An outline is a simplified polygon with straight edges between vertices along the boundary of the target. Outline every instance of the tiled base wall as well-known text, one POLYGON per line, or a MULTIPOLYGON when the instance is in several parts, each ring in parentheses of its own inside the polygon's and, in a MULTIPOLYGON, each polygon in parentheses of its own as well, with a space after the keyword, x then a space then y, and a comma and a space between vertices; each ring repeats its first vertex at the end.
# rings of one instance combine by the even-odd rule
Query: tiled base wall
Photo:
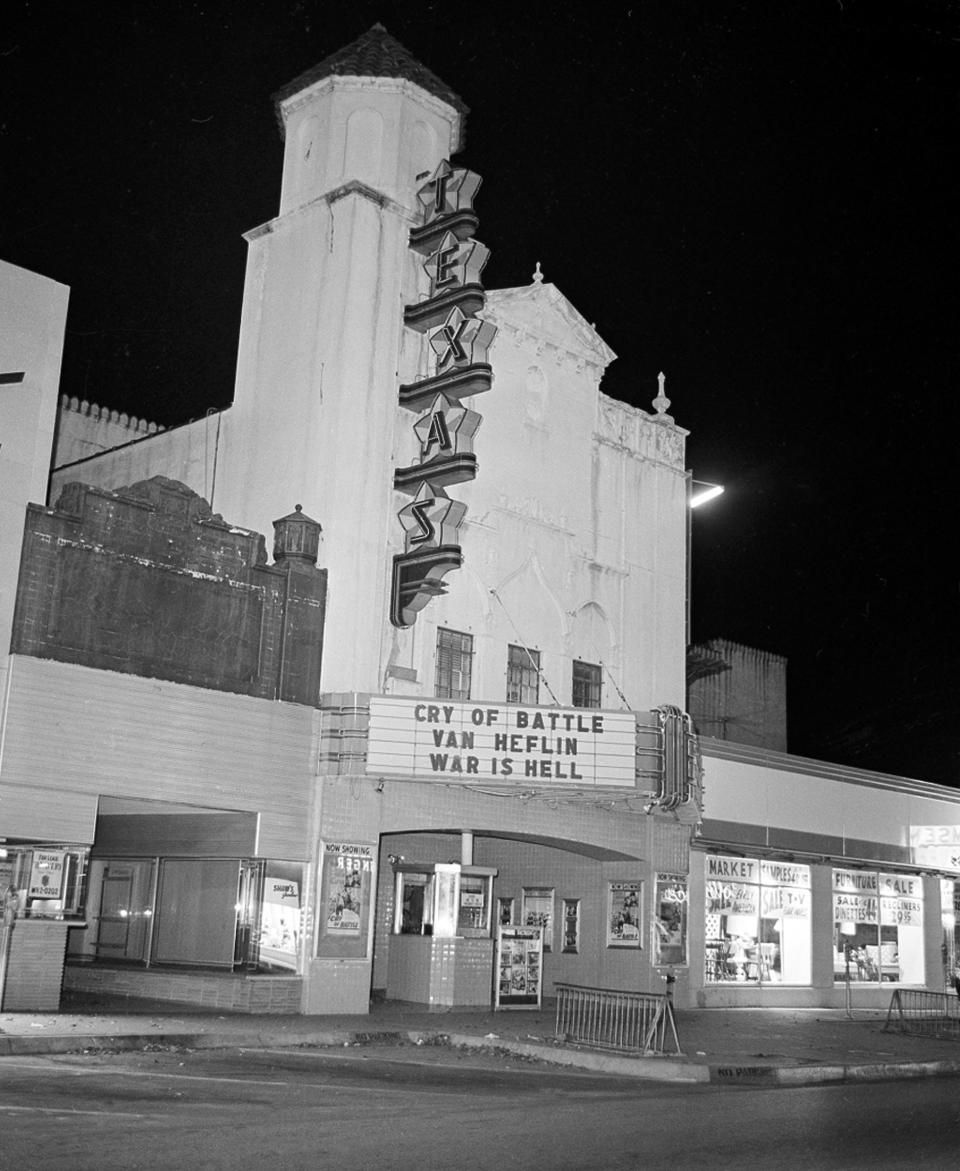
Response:
POLYGON ((7 954, 5 979, 1 988, 3 1010, 57 1012, 60 1001, 61 975, 64 962, 67 929, 64 921, 45 922, 38 920, 19 921, 13 929, 0 926, 4 936, 0 941, 0 954, 7 954))
POLYGON ((226 973, 222 974, 180 972, 173 973, 150 970, 104 968, 95 966, 69 964, 64 968, 64 989, 109 995, 159 1000, 253 1014, 298 1014, 301 1010, 302 980, 298 977, 276 977, 268 976, 246 977, 226 973))

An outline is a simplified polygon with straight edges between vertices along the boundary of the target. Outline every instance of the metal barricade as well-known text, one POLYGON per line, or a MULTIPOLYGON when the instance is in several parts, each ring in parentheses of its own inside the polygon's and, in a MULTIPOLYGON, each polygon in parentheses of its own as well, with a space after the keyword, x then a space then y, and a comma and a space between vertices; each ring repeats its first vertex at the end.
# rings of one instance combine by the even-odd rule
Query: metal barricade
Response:
POLYGON ((894 1029, 903 1033, 948 1038, 960 1039, 960 999, 954 994, 902 989, 893 992, 883 1031, 894 1029))
POLYGON ((648 1054, 662 1054, 681 1055, 672 1002, 665 994, 641 992, 627 992, 557 983, 556 1036, 560 1038, 596 1047, 648 1054))

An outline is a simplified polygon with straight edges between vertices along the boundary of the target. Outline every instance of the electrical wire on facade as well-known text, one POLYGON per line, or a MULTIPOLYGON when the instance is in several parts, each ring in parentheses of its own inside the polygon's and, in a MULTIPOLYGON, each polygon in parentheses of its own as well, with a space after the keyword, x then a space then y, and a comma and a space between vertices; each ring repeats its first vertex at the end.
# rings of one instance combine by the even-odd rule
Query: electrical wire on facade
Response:
POLYGON ((595 641, 591 641, 597 658, 599 665, 609 678, 622 704, 624 710, 631 711, 635 710, 629 703, 607 663, 603 659, 601 655, 600 650, 595 641))
POLYGON ((496 590, 492 587, 489 592, 499 603, 512 627, 520 645, 526 654, 540 681, 550 696, 554 706, 560 707, 560 703, 550 686, 539 664, 532 656, 516 624, 496 590))

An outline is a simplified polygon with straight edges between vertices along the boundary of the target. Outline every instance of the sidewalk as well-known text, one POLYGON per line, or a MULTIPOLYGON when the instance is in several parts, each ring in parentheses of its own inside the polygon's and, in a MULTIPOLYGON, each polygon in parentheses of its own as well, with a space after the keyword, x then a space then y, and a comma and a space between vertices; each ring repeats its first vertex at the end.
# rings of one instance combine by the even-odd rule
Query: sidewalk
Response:
POLYGON ((460 1011, 433 1014, 420 1007, 390 1003, 373 1005, 369 1016, 259 1016, 206 1011, 193 1006, 66 993, 59 1014, 0 1012, 0 1056, 77 1052, 94 1049, 133 1049, 161 1045, 191 1048, 337 1046, 383 1042, 433 1043, 505 1053, 604 1073, 662 1081, 737 1084, 799 1085, 960 1075, 960 1041, 884 1032, 885 1012, 862 1010, 849 1018, 841 1011, 825 1009, 732 1009, 680 1010, 676 1015, 682 1056, 625 1056, 556 1040, 552 1007, 536 1011, 460 1011))

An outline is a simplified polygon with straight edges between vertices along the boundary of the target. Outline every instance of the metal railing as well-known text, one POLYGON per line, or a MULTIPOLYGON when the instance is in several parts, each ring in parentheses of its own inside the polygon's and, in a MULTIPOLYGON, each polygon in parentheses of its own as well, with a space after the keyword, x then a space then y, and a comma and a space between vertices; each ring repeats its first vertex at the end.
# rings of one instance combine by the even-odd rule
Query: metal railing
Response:
POLYGON ((593 1046, 647 1054, 662 1054, 681 1055, 672 1003, 665 994, 641 992, 626 992, 557 983, 556 1034, 558 1038, 593 1046))
POLYGON ((954 994, 912 990, 894 990, 883 1031, 895 1030, 910 1034, 960 1039, 960 999, 954 994))

